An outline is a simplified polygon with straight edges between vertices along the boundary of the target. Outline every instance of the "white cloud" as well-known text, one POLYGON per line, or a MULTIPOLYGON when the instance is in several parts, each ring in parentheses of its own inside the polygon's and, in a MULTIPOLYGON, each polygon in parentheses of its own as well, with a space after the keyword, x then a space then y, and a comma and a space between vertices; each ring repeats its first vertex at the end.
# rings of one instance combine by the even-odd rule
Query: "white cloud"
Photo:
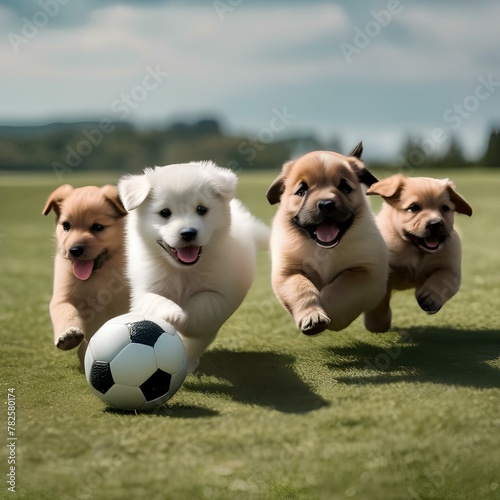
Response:
MULTIPOLYGON (((93 11, 87 24, 52 30, 50 23, 44 27, 25 45, 20 45, 17 55, 8 44, 0 45, 3 75, 9 77, 10 85, 23 91, 23 82, 33 82, 39 95, 44 95, 45 99, 37 102, 32 96, 19 96, 19 100, 28 104, 32 112, 38 108, 44 112, 86 113, 109 108, 109 104, 116 96, 137 84, 148 65, 160 67, 171 74, 171 85, 176 91, 161 101, 166 113, 176 107, 190 109, 208 102, 215 107, 227 96, 252 92, 256 85, 285 85, 292 79, 305 82, 326 76, 332 69, 325 67, 324 56, 313 54, 298 65, 292 56, 282 61, 268 55, 274 52, 293 53, 294 48, 308 47, 342 29, 347 17, 340 6, 324 3, 309 5, 256 8, 237 8, 221 22, 212 6, 165 5, 155 8, 118 5, 93 11)), ((4 113, 12 114, 15 104, 4 107, 4 113)), ((149 108, 146 104, 137 112, 144 113, 149 108)), ((150 101, 160 98, 163 93, 159 92, 150 101)), ((162 109, 157 105, 157 115, 162 109)))
MULTIPOLYGON (((262 69, 263 59, 267 51, 281 47, 285 50, 307 43, 342 26, 345 16, 341 8, 335 5, 321 4, 320 5, 280 7, 273 6, 263 9, 237 9, 221 23, 212 7, 164 6, 157 8, 136 8, 121 5, 93 11, 88 24, 68 29, 51 30, 49 25, 40 29, 38 34, 27 44, 19 46, 19 55, 7 58, 11 62, 3 69, 14 75, 32 76, 37 77, 44 73, 60 77, 80 76, 96 67, 95 75, 99 75, 103 65, 102 60, 114 59, 115 64, 110 64, 108 76, 112 76, 114 71, 119 78, 143 61, 164 61, 176 72, 185 76, 196 76, 214 70, 238 70, 242 76, 251 77, 261 81, 263 77, 275 78, 282 68, 279 61, 268 62, 269 75, 256 74, 258 69, 262 69)), ((8 55, 8 47, 3 46, 4 55, 8 55)), ((87 73, 86 78, 92 78, 92 73, 87 73)))

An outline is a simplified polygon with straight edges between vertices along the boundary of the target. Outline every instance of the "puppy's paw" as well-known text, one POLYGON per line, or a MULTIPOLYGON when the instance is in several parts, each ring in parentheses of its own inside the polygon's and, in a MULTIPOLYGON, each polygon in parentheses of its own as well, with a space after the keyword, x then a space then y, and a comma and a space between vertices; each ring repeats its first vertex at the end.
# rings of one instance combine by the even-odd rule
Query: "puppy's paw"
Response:
POLYGON ((431 294, 422 293, 416 296, 419 305, 421 309, 429 314, 434 314, 438 312, 441 308, 443 304, 439 301, 433 298, 431 294))
POLYGON ((389 331, 391 327, 391 321, 374 321, 365 317, 364 323, 367 330, 373 333, 383 333, 389 331))
POLYGON ((194 373, 197 369, 199 365, 200 361, 199 357, 195 359, 191 360, 188 361, 188 373, 194 373))
POLYGON ((364 322, 365 328, 369 331, 373 333, 383 333, 388 331, 391 327, 392 319, 392 315, 390 309, 383 314, 378 314, 372 311, 365 313, 364 322))
POLYGON ((324 331, 331 320, 322 309, 317 308, 311 311, 306 315, 301 318, 297 323, 298 328, 306 335, 311 336, 319 334, 324 331))
POLYGON ((62 350, 68 350, 72 349, 76 347, 81 343, 84 338, 84 334, 83 331, 76 327, 70 327, 60 336, 58 338, 55 343, 56 347, 62 350))
POLYGON ((187 315, 183 310, 179 308, 178 310, 173 310, 169 311, 161 316, 166 322, 170 324, 178 331, 184 331, 187 321, 187 315))

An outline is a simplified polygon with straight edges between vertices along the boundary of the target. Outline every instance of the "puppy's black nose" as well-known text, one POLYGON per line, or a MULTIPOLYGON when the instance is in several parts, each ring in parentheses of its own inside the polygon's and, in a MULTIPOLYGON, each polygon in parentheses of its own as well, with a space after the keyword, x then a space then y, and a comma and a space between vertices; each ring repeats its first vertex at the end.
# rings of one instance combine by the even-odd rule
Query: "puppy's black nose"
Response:
POLYGON ((322 200, 318 201, 317 205, 320 211, 326 214, 330 214, 334 212, 336 208, 335 202, 331 200, 322 200))
POLYGON ((439 218, 435 218, 437 219, 432 219, 427 222, 426 224, 426 228, 432 233, 434 233, 440 230, 443 225, 443 220, 439 218))
POLYGON ((85 246, 83 245, 76 245, 72 247, 71 247, 69 251, 71 255, 75 257, 79 257, 82 256, 85 250, 85 246))
POLYGON ((188 242, 192 241, 197 235, 197 229, 195 228, 189 227, 181 230, 180 233, 182 239, 188 242))

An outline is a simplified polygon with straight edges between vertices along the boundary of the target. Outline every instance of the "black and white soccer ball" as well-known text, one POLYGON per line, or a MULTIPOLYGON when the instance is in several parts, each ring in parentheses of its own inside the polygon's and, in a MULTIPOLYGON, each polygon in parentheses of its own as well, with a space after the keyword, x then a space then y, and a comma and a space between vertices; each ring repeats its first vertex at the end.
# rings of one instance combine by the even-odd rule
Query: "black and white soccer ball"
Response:
POLYGON ((162 405, 172 397, 181 386, 187 374, 188 361, 182 340, 172 325, 160 319, 147 317, 133 312, 113 318, 106 322, 92 337, 87 348, 84 362, 86 378, 93 393, 114 408, 128 410, 151 410, 162 405))

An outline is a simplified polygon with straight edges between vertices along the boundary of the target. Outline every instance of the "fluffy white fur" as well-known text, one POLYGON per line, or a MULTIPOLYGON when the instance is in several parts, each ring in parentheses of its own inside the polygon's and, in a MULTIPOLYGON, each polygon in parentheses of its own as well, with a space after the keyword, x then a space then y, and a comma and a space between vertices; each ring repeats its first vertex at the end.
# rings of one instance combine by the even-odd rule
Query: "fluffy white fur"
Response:
POLYGON ((236 174, 209 162, 170 165, 146 169, 143 175, 124 176, 119 180, 118 187, 121 200, 129 212, 126 235, 127 255, 127 272, 131 287, 131 311, 162 318, 174 326, 183 339, 192 372, 197 367, 200 357, 215 337, 220 328, 242 302, 253 281, 257 248, 267 248, 269 233, 268 227, 253 217, 238 200, 233 199, 237 182, 236 174), (186 242, 186 229, 190 238, 186 242))

